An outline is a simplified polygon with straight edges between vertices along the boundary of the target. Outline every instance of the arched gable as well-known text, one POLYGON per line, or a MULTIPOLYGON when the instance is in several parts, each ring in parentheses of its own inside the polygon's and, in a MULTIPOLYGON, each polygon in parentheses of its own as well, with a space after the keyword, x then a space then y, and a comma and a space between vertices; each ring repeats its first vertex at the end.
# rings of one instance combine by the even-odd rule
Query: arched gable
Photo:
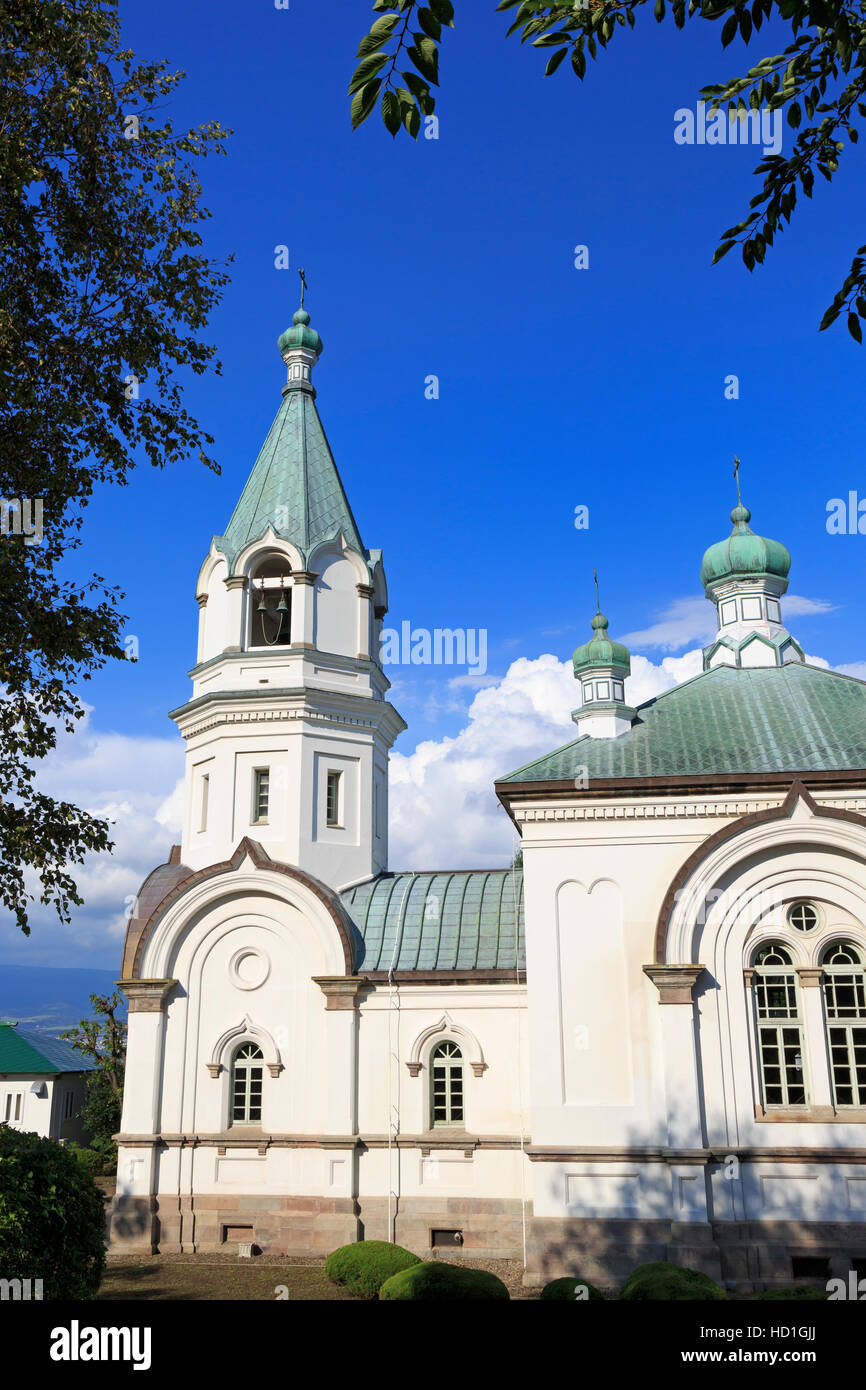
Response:
POLYGON ((683 864, 669 886, 658 916, 655 941, 655 961, 659 964, 679 964, 694 961, 696 954, 696 934, 701 926, 694 921, 694 906, 711 900, 717 884, 739 863, 762 852, 782 851, 806 840, 811 844, 845 852, 866 863, 866 817, 854 812, 818 805, 801 781, 795 781, 780 806, 744 815, 710 836, 683 864))

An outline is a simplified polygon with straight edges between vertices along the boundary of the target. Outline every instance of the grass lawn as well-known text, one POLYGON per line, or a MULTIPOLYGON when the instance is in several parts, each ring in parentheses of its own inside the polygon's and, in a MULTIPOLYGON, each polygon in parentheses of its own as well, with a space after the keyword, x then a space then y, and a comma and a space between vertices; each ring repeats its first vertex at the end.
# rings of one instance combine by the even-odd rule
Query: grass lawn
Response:
POLYGON ((284 1285, 289 1293, 281 1295, 291 1301, 330 1300, 359 1301, 327 1279, 322 1265, 311 1266, 299 1264, 265 1262, 262 1257, 245 1262, 191 1257, 184 1257, 180 1260, 157 1256, 110 1260, 97 1299, 101 1301, 146 1300, 184 1301, 231 1300, 259 1300, 276 1301, 275 1287, 284 1285))

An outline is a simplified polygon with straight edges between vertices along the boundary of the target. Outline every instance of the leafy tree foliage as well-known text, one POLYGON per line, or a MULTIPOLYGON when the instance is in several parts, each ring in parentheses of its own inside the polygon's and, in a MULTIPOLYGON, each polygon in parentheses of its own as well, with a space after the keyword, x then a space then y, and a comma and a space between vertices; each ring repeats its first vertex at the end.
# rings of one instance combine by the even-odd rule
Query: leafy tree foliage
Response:
POLYGON ((124 484, 138 460, 160 467, 194 454, 215 469, 205 450, 213 441, 184 407, 184 376, 219 370, 214 348, 199 338, 228 278, 224 268, 203 256, 200 225, 207 216, 197 172, 203 157, 222 150, 226 134, 216 122, 178 133, 163 112, 182 77, 160 62, 140 63, 122 46, 116 0, 7 0, 0 15, 0 432, 0 500, 18 499, 17 523, 8 508, 0 546, 0 902, 28 933, 28 908, 36 898, 55 907, 62 922, 81 900, 70 870, 89 852, 110 848, 108 823, 87 811, 36 790, 34 765, 55 746, 59 729, 71 732, 84 711, 75 686, 110 659, 123 659, 121 593, 98 574, 79 584, 60 568, 80 542, 83 513, 98 483, 124 484), (33 520, 42 506, 41 544, 33 520))
POLYGON ((88 1172, 71 1151, 54 1140, 0 1126, 0 1278, 42 1280, 44 1299, 70 1301, 93 1298, 98 1290, 105 1265, 105 1213, 102 1195, 88 1172))
MULTIPOLYGON (((800 193, 811 199, 816 171, 830 183, 847 144, 859 141, 855 118, 866 116, 866 9, 861 0, 652 0, 655 20, 661 23, 670 17, 679 30, 691 19, 720 23, 720 42, 725 48, 738 37, 745 46, 755 39, 763 24, 775 16, 791 26, 792 40, 781 54, 764 56, 744 73, 725 82, 704 87, 700 94, 713 112, 725 108, 731 118, 744 118, 750 110, 784 110, 790 127, 797 132, 790 155, 768 154, 754 171, 764 179, 745 219, 722 233, 713 263, 738 244, 748 271, 763 261, 776 236, 791 220, 800 193)), ((435 112, 433 88, 439 84, 439 48, 443 27, 455 26, 452 0, 430 0, 426 7, 413 0, 377 0, 372 9, 380 14, 358 48, 360 61, 349 86, 352 126, 360 126, 380 103, 384 125, 394 137, 402 126, 415 139, 423 116, 435 112)), ((539 49, 552 49, 544 72, 552 76, 568 57, 573 73, 583 81, 588 59, 597 60, 621 29, 634 29, 637 13, 649 0, 499 0, 498 11, 518 10, 507 32, 539 49)), ((849 333, 859 344, 866 315, 866 245, 857 248, 849 271, 819 325, 823 331, 845 312, 849 333)))
POLYGON ((88 1075, 85 1100, 79 1117, 91 1136, 90 1147, 101 1161, 94 1166, 110 1172, 116 1165, 116 1145, 112 1136, 120 1130, 127 1031, 125 1022, 119 1015, 123 1000, 119 989, 108 996, 89 995, 95 1017, 84 1020, 62 1035, 84 1056, 97 1064, 97 1069, 88 1075))

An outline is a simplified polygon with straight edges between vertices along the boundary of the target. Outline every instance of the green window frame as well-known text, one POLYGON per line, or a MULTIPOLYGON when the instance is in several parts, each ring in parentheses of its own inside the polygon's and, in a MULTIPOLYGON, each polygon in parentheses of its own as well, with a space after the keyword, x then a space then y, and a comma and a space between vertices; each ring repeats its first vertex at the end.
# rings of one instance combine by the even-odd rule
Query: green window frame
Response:
POLYGON ((263 1065, 263 1054, 258 1046, 249 1042, 240 1045, 233 1058, 231 1077, 231 1112, 233 1125, 251 1125, 260 1124, 262 1115, 263 1065))
POLYGON ((848 940, 829 944, 822 954, 822 988, 834 1105, 839 1109, 866 1107, 866 972, 861 951, 848 940))
POLYGON ((268 822, 269 810, 269 768, 264 768, 254 770, 253 805, 252 823, 259 823, 264 824, 268 822))
POLYGON ((456 1043, 446 1040, 438 1044, 432 1052, 430 1062, 431 1088, 431 1127, 464 1126, 465 1120, 464 1069, 462 1051, 456 1043))
POLYGON ((770 942, 760 948, 755 956, 753 990, 756 1016, 755 1023, 757 1047, 763 1102, 766 1109, 801 1108, 807 1105, 805 1049, 798 980, 790 951, 778 942, 770 942))

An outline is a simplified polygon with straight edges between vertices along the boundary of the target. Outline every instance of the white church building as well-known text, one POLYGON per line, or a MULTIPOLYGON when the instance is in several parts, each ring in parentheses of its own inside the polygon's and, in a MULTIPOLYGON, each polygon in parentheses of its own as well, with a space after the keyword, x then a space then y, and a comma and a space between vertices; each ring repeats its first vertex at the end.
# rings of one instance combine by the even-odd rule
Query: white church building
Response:
POLYGON ((457 1246, 467 1258, 525 1257, 529 1283, 572 1271, 612 1286, 643 1260, 668 1259, 698 1267, 735 1288, 866 1268, 866 683, 807 663, 781 612, 791 559, 784 546, 753 533, 747 508, 735 507, 730 536, 707 549, 700 577, 719 622, 699 675, 636 709, 628 705, 629 654, 597 612, 589 641, 574 653, 576 739, 498 781, 495 790, 522 837, 522 869, 388 872, 388 755, 405 724, 391 704, 378 646, 388 598, 381 552, 365 548, 318 415, 312 375, 323 346, 303 308, 278 343, 288 373, 279 410, 224 535, 214 537, 198 576, 199 636, 191 697, 171 714, 187 744, 183 841, 143 884, 125 942, 121 975, 131 1014, 112 1241, 120 1249, 173 1252, 230 1250, 247 1241, 270 1253, 322 1253, 359 1238, 393 1239, 423 1255, 457 1246))

